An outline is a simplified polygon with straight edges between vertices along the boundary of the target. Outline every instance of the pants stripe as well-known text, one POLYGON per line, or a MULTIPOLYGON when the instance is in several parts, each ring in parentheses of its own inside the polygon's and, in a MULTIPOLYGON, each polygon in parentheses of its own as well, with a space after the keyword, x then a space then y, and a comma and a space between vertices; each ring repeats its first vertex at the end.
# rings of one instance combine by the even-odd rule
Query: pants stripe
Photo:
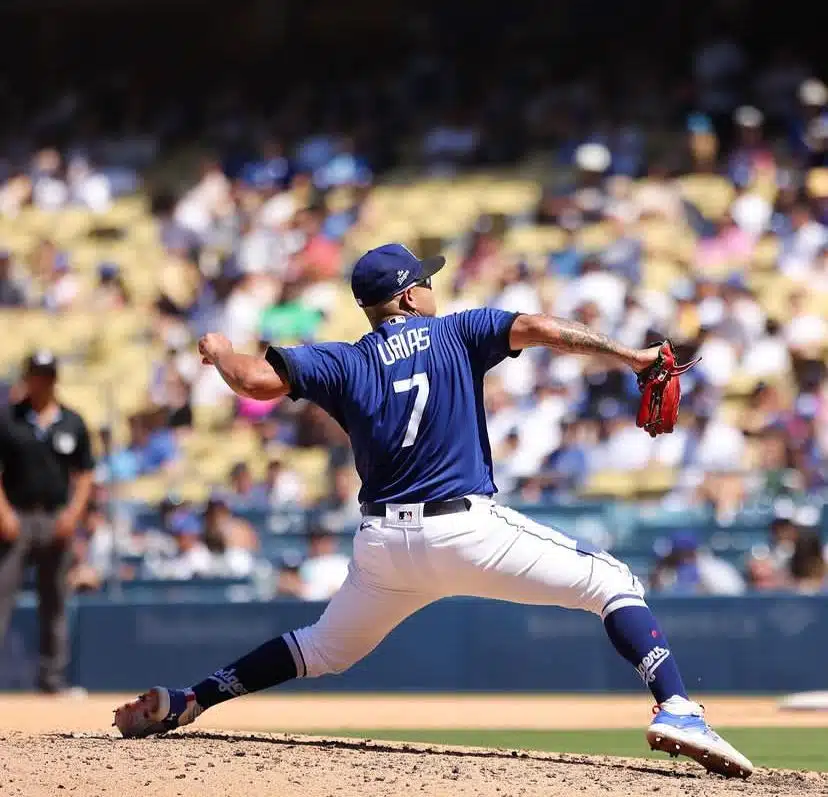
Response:
POLYGON ((601 612, 601 616, 602 620, 618 609, 631 606, 646 607, 648 606, 642 597, 635 595, 621 595, 609 601, 601 612))
POLYGON ((288 646, 293 657, 297 672, 297 677, 306 677, 307 673, 307 666, 303 654, 293 631, 290 631, 282 636, 288 646))

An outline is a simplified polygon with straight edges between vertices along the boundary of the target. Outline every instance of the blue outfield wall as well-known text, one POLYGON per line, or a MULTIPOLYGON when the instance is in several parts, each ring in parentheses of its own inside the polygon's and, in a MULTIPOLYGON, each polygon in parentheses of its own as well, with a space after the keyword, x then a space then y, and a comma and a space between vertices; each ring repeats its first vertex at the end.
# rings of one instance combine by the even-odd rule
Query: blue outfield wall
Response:
MULTIPOLYGON (((451 599, 427 607, 395 630, 374 652, 343 675, 296 682, 284 687, 291 690, 360 691, 634 691, 643 688, 636 674, 612 649, 597 617, 583 612, 469 599, 451 599)), ((124 603, 84 598, 72 606, 73 651, 70 672, 72 683, 97 691, 118 690, 137 691, 155 683, 189 684, 276 634, 313 622, 325 606, 298 602, 244 603, 215 602, 193 603, 124 603)), ((689 689, 698 692, 771 692, 828 688, 828 597, 764 596, 740 598, 654 598, 651 602, 679 660, 689 689)), ((35 607, 18 607, 0 654, 0 689, 31 689, 37 658, 37 620, 35 607)))

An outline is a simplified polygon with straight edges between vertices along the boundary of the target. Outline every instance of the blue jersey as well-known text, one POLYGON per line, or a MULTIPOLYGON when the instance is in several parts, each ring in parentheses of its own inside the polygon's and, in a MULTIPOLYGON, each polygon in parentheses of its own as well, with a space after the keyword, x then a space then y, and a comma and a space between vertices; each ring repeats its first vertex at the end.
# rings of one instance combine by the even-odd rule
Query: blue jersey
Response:
POLYGON ((319 405, 338 421, 349 436, 362 486, 359 496, 361 502, 414 503, 445 500, 472 494, 496 493, 483 399, 484 373, 507 357, 520 354, 509 349, 509 332, 517 314, 491 309, 477 309, 443 317, 398 317, 389 320, 354 344, 334 343, 268 349, 267 360, 289 380, 292 399, 307 399, 319 405))

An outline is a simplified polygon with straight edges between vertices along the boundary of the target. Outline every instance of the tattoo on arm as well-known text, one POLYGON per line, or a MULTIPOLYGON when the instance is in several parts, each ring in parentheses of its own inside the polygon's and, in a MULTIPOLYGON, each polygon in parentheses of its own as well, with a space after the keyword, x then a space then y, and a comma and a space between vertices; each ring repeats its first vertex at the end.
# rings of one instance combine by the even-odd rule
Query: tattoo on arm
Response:
POLYGON ((556 346, 554 339, 549 346, 573 353, 620 354, 628 350, 603 333, 597 332, 580 323, 552 317, 552 329, 556 331, 559 342, 556 346))
POLYGON ((524 321, 517 333, 516 349, 540 345, 557 352, 580 355, 595 355, 609 357, 623 365, 636 367, 637 359, 637 352, 612 339, 605 334, 591 329, 583 324, 565 319, 541 315, 521 316, 517 321, 524 321))

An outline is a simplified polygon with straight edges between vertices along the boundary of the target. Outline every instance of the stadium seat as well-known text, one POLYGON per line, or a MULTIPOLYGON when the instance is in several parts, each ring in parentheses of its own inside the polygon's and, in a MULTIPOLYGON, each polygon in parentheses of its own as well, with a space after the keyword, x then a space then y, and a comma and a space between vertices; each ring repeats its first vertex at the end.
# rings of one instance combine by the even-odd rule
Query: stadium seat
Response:
POLYGON ((628 498, 632 496, 634 487, 634 482, 637 478, 636 474, 625 471, 606 470, 608 471, 597 471, 591 474, 587 482, 579 493, 582 498, 628 498))
POLYGON ((734 189, 731 183, 722 176, 711 174, 692 174, 680 177, 677 181, 683 197, 694 204, 706 218, 716 220, 721 219, 729 208, 734 196, 734 189))

